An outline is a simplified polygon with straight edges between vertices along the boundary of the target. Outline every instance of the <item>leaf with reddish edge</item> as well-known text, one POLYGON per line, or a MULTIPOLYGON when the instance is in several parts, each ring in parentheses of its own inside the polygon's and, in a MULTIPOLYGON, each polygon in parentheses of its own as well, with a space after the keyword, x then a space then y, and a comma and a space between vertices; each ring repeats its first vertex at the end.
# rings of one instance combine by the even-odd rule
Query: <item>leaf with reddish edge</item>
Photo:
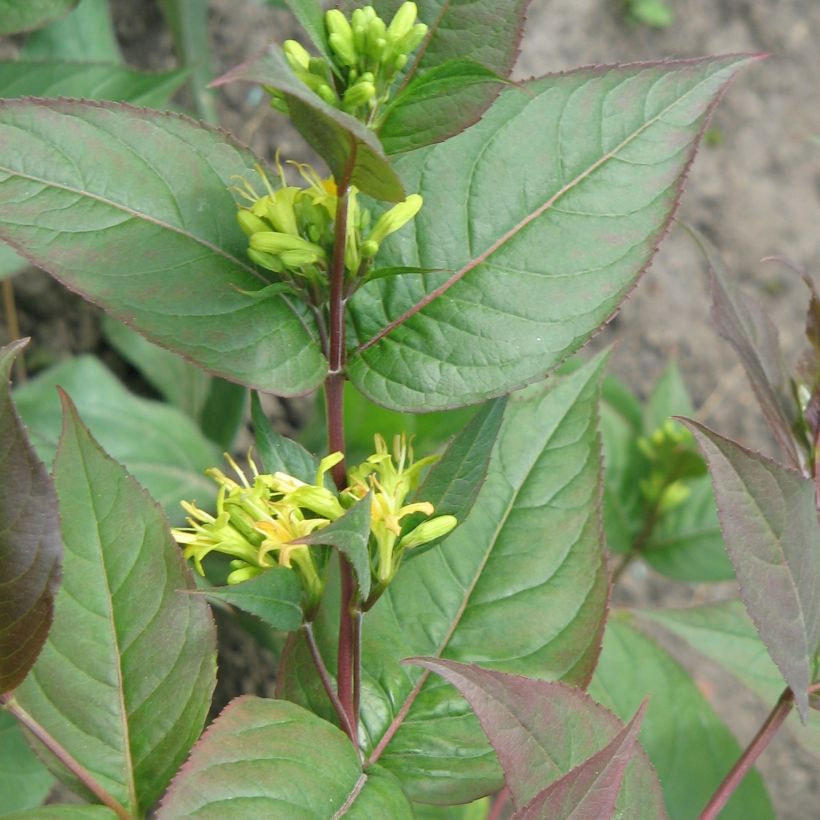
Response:
MULTIPOLYGON (((79 418, 70 400, 64 393, 64 428, 54 466, 64 542, 63 583, 56 600, 54 622, 48 639, 32 671, 14 695, 22 708, 117 801, 134 815, 140 815, 156 801, 202 730, 215 683, 215 630, 209 607, 202 597, 181 593, 194 585, 160 508, 129 474, 99 447, 79 418)), ((55 766, 54 773, 72 788, 84 793, 80 785, 65 768, 55 766)))
POLYGON ((221 820, 245 820, 249 818, 333 818, 343 816, 358 820, 383 817, 398 820, 410 820, 413 816, 409 803, 393 777, 377 767, 363 772, 356 750, 340 730, 308 711, 285 701, 242 696, 233 700, 210 726, 193 749, 189 759, 177 774, 157 812, 157 820, 174 820, 192 817, 212 817, 221 820))
POLYGON ((542 791, 525 806, 513 815, 512 820, 563 820, 568 817, 577 820, 596 820, 614 816, 615 807, 627 766, 634 753, 640 728, 646 709, 645 700, 628 724, 601 750, 542 791))
POLYGON ((62 548, 56 490, 44 464, 36 456, 11 400, 9 379, 13 362, 28 341, 23 339, 0 349, 0 473, 2 477, 0 484, 0 694, 15 689, 25 678, 41 651, 52 623, 55 596, 59 585, 62 548))
MULTIPOLYGON (((599 391, 607 356, 604 352, 567 377, 540 384, 509 398, 491 456, 487 477, 467 519, 435 548, 405 564, 367 616, 362 643, 361 715, 366 754, 396 775, 412 799, 443 804, 471 801, 500 787, 502 774, 479 723, 463 698, 447 683, 421 669, 400 664, 405 657, 424 654, 483 665, 508 672, 584 685, 590 678, 597 659, 606 616, 609 587, 601 528, 601 453, 597 428, 599 391)), ((305 645, 300 642, 286 660, 280 682, 281 694, 333 719, 305 645)), ((332 577, 314 628, 322 657, 335 659, 338 628, 338 587, 332 577)))
POLYGON ((808 709, 808 690, 820 639, 820 529, 818 525, 814 484, 811 480, 726 438, 692 420, 680 419, 694 434, 709 464, 725 543, 736 572, 742 599, 772 657, 792 690, 798 710, 805 721, 808 709))
POLYGON ((356 574, 362 599, 366 600, 370 594, 371 578, 368 542, 371 526, 371 492, 366 497, 357 502, 338 519, 327 526, 293 542, 293 543, 320 546, 333 546, 348 559, 356 574))
POLYGON ((444 272, 391 277, 364 284, 350 300, 349 373, 352 383, 370 399, 391 409, 422 412, 477 403, 541 378, 584 343, 613 316, 650 261, 673 216, 687 171, 713 108, 738 70, 758 58, 748 54, 714 58, 581 69, 565 74, 547 76, 503 91, 478 124, 445 142, 404 154, 394 163, 407 188, 422 195, 425 204, 411 225, 384 240, 377 258, 378 267, 427 267, 444 272))
POLYGON ((259 288, 260 275, 246 258, 247 241, 236 222, 237 207, 229 189, 240 175, 262 190, 255 168, 259 160, 223 133, 175 114, 137 109, 124 104, 70 100, 0 100, 0 236, 32 261, 151 340, 232 381, 285 395, 302 393, 320 384, 327 369, 313 318, 306 306, 281 295, 260 302, 244 292, 259 288))
POLYGON ((797 416, 797 408, 792 398, 789 377, 782 355, 777 329, 760 304, 735 287, 716 250, 706 238, 691 229, 687 228, 703 254, 709 269, 712 300, 712 317, 719 334, 732 346, 741 362, 768 424, 791 465, 799 469, 803 462, 792 432, 797 416))
MULTIPOLYGON (((638 712, 624 735, 623 726, 613 715, 580 690, 555 682, 540 681, 435 658, 412 658, 407 661, 440 675, 457 688, 470 703, 499 758, 514 805, 520 811, 541 794, 545 787, 561 782, 561 778, 588 761, 590 757, 609 750, 610 758, 636 729, 643 711, 638 712)), ((628 809, 628 817, 654 819, 666 817, 660 786, 651 764, 643 752, 639 751, 632 764, 627 766, 622 788, 617 795, 616 812, 628 809)), ((634 744, 634 736, 627 742, 634 744)))
POLYGON ((311 146, 327 163, 337 183, 346 180, 364 193, 379 199, 397 201, 404 198, 402 183, 389 163, 375 134, 362 123, 351 116, 329 105, 296 77, 278 46, 272 45, 265 52, 250 59, 218 78, 212 85, 219 86, 238 81, 251 82, 275 88, 284 94, 292 122, 311 146))

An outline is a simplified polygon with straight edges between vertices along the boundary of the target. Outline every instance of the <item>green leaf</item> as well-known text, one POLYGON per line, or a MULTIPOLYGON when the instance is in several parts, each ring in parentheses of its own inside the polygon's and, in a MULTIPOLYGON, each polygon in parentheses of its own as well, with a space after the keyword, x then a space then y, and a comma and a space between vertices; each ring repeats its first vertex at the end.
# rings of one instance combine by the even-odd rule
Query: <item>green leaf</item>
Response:
POLYGON ((242 64, 216 80, 214 86, 237 81, 251 82, 275 88, 284 93, 293 124, 316 152, 325 160, 337 182, 347 179, 362 192, 378 199, 397 201, 405 198, 401 181, 387 160, 379 140, 371 130, 351 116, 327 104, 296 77, 278 47, 273 45, 265 53, 242 64))
POLYGON ((121 104, 60 100, 0 102, 0 236, 25 253, 28 258, 153 341, 230 380, 283 394, 301 393, 318 385, 327 369, 308 309, 281 296, 261 303, 239 291, 258 287, 258 275, 245 260, 246 239, 236 223, 236 207, 229 189, 236 174, 255 179, 255 156, 227 140, 225 135, 177 115, 133 109, 121 104))
POLYGON ((264 471, 268 473, 283 472, 293 476, 306 483, 311 484, 315 481, 320 461, 296 442, 275 432, 263 411, 258 395, 254 393, 251 400, 252 416, 255 438, 256 452, 261 460, 264 471))
MULTIPOLYGON (((734 678, 758 696, 768 709, 776 702, 784 688, 783 678, 769 655, 741 601, 733 600, 715 604, 683 609, 642 610, 635 613, 637 618, 658 624, 683 639, 703 656, 729 672, 734 678)), ((792 737, 815 756, 820 756, 820 715, 810 711, 808 724, 803 727, 796 713, 788 718, 792 737)))
POLYGON ((655 384, 645 407, 643 427, 645 433, 649 435, 660 427, 672 416, 688 416, 694 414, 694 409, 689 392, 684 382, 676 361, 671 359, 655 384))
POLYGON ((20 61, 0 62, 0 98, 15 98, 28 96, 47 97, 80 97, 89 99, 123 101, 146 107, 159 107, 165 105, 170 97, 185 81, 188 72, 177 70, 152 74, 117 65, 105 63, 81 63, 55 60, 45 61, 20 61))
POLYGON ((117 815, 109 808, 99 805, 90 805, 59 804, 55 805, 41 806, 34 809, 3 815, 4 820, 117 820, 117 815))
POLYGON ((331 67, 335 66, 334 56, 329 47, 324 20, 324 11, 321 3, 316 0, 284 0, 284 4, 289 8, 322 56, 326 59, 331 67))
MULTIPOLYGON (((506 77, 510 74, 518 54, 528 0, 448 0, 417 0, 419 20, 429 26, 428 35, 415 54, 419 71, 427 70, 453 59, 466 58, 476 61, 497 74, 506 77)), ((373 6, 387 22, 404 0, 374 0, 373 6)))
POLYGON ((103 331, 107 340, 117 352, 138 369, 144 378, 172 405, 194 420, 198 420, 207 399, 212 380, 205 372, 189 363, 179 356, 150 342, 134 330, 104 314, 102 325, 103 331))
MULTIPOLYGON (((495 749, 504 771, 512 800, 518 811, 514 816, 532 818, 542 816, 537 812, 527 813, 528 804, 538 799, 546 785, 559 786, 563 776, 578 772, 578 767, 589 763, 589 756, 601 757, 613 744, 624 740, 623 725, 582 691, 559 683, 542 681, 496 672, 471 665, 431 658, 415 658, 410 661, 441 675, 458 689, 470 703, 495 749)), ((639 751, 624 780, 622 788, 612 798, 609 810, 585 814, 579 813, 578 817, 621 817, 626 809, 630 818, 652 820, 665 817, 658 779, 645 755, 639 751)), ((627 737, 636 726, 633 721, 627 729, 627 737)), ((636 716, 638 723, 643 713, 641 708, 636 716)))
POLYGON ((348 560, 352 566, 357 578, 362 599, 366 601, 369 596, 371 585, 371 574, 368 542, 371 526, 371 512, 372 498, 370 492, 351 507, 338 519, 326 527, 296 540, 293 543, 317 546, 332 546, 337 548, 348 560))
MULTIPOLYGON (((208 606, 201 597, 179 593, 194 586, 160 509, 128 473, 101 450, 82 423, 69 399, 65 398, 65 425, 54 467, 65 545, 63 584, 57 597, 54 625, 34 669, 15 695, 23 708, 109 792, 134 815, 146 810, 160 796, 202 729, 215 683, 215 630, 208 606)), ((63 769, 57 775, 71 783, 73 778, 63 769)))
MULTIPOLYGON (((561 679, 583 685, 589 678, 596 661, 607 604, 608 579, 604 559, 599 505, 601 460, 597 426, 597 397, 606 359, 600 356, 566 379, 510 397, 491 459, 488 476, 467 520, 437 547, 403 566, 380 600, 368 614, 363 639, 362 718, 368 754, 378 749, 379 762, 396 775, 412 799, 438 803, 467 802, 501 786, 501 775, 492 752, 469 706, 452 688, 418 669, 401 665, 401 659, 422 653, 544 679, 561 679)), ((311 670, 304 646, 289 665, 282 693, 330 716, 322 691, 311 670)), ((334 658, 338 617, 329 599, 320 610, 315 629, 323 657, 334 658)))
POLYGON ((15 718, 4 710, 0 709, 0 815, 5 816, 10 813, 20 811, 41 805, 51 789, 54 779, 27 744, 15 718))
POLYGON ((793 692, 797 708, 805 721, 808 713, 808 687, 812 681, 814 659, 820 645, 820 528, 817 517, 814 482, 721 436, 696 422, 683 420, 695 435, 708 462, 726 547, 735 569, 742 599, 772 657, 793 692))
MULTIPOLYGON (((667 811, 674 820, 695 819, 741 753, 740 747, 684 669, 659 646, 620 618, 612 617, 607 625, 601 657, 589 690, 590 695, 623 719, 631 715, 644 698, 650 698, 641 733, 640 740, 655 768, 663 788, 667 811)), ((765 820, 774 816, 768 796, 759 775, 754 771, 744 780, 721 815, 726 820, 765 820)))
POLYGON ((0 242, 0 280, 12 277, 27 267, 29 263, 9 246, 7 244, 0 242))
POLYGON ((277 630, 290 631, 298 629, 302 622, 302 587, 293 570, 275 566, 256 577, 242 583, 223 587, 213 587, 199 590, 207 596, 233 605, 259 618, 277 630))
POLYGON ((36 455, 11 399, 9 379, 13 362, 27 342, 19 341, 0 349, 0 474, 4 478, 0 484, 0 694, 14 690, 25 678, 41 651, 52 624, 55 596, 59 587, 62 546, 55 488, 45 466, 36 455))
POLYGON ((14 394, 21 415, 31 430, 32 441, 40 457, 50 463, 56 449, 60 428, 60 402, 55 388, 59 385, 74 398, 92 433, 115 459, 123 464, 164 508, 173 521, 181 521, 180 499, 198 498, 201 502, 212 500, 216 487, 202 472, 219 461, 219 452, 200 432, 192 421, 178 410, 162 403, 138 397, 128 391, 97 358, 83 356, 52 368, 17 389, 14 394))
POLYGON ((72 60, 80 62, 92 62, 121 63, 123 59, 115 33, 108 0, 80 0, 75 9, 65 17, 30 35, 21 51, 22 58, 28 60, 72 60))
POLYGON ((487 820, 491 805, 491 799, 487 797, 467 804, 448 806, 437 806, 429 804, 413 803, 413 809, 416 820, 487 820))
POLYGON ((210 384, 210 389, 199 420, 202 431, 209 439, 217 444, 224 450, 232 449, 234 441, 245 423, 247 416, 248 391, 244 386, 218 378, 212 378, 210 384))
POLYGON ((546 77, 504 92, 475 127, 443 143, 401 156, 395 164, 408 190, 421 193, 425 204, 411 227, 390 237, 383 245, 377 265, 439 268, 456 273, 400 276, 369 283, 358 291, 349 305, 353 329, 348 370, 353 383, 371 399, 391 408, 418 412, 476 403, 540 378, 573 351, 577 350, 616 310, 647 265, 674 212, 686 172, 715 101, 738 70, 756 58, 742 55, 689 61, 587 69, 546 77))
MULTIPOLYGON (((460 523, 466 519, 487 476, 491 454, 502 422, 507 399, 505 397, 488 403, 478 411, 460 433, 451 441, 440 460, 434 464, 414 495, 414 501, 427 501, 433 504, 436 515, 454 515, 460 523)), ((437 539, 429 543, 413 549, 407 553, 405 561, 425 553, 443 539, 437 539)))
POLYGON ((77 4, 77 0, 0 0, 0 35, 7 35, 34 30, 43 26, 56 19, 65 15, 77 4))
POLYGON ((500 90, 505 81, 496 73, 471 60, 450 60, 421 75, 417 75, 386 109, 377 131, 385 151, 389 155, 412 150, 441 141, 466 129, 477 121, 500 90))
POLYGON ((222 820, 245 820, 250 817, 307 819, 345 816, 354 820, 383 817, 398 820, 411 820, 412 811, 400 788, 388 774, 377 770, 363 772, 355 748, 340 730, 300 707, 283 701, 243 696, 232 701, 207 730, 174 780, 157 813, 158 820, 173 820, 192 817, 218 817, 222 820))
POLYGON ((218 124, 219 119, 214 100, 214 95, 208 86, 213 77, 212 62, 210 52, 208 22, 209 0, 159 0, 159 5, 166 18, 174 39, 175 49, 182 65, 191 69, 191 89, 196 113, 199 118, 212 124, 218 124))

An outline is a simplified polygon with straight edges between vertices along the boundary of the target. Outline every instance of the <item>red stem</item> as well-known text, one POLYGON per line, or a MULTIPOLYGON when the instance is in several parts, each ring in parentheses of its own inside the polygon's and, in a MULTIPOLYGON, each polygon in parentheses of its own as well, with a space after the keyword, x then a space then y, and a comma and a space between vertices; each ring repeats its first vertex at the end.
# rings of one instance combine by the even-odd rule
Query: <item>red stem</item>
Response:
POLYGON ((510 796, 509 788, 505 785, 497 794, 488 813, 486 820, 498 820, 502 817, 510 796))
POLYGON ((101 785, 97 782, 91 773, 81 764, 26 711, 19 704, 14 698, 8 695, 0 696, 0 703, 70 772, 103 804, 109 807, 121 820, 133 820, 133 816, 101 785))
POLYGON ((790 689, 786 689, 756 735, 718 788, 701 814, 699 820, 714 820, 721 811, 774 736, 789 714, 794 704, 793 696, 790 689))

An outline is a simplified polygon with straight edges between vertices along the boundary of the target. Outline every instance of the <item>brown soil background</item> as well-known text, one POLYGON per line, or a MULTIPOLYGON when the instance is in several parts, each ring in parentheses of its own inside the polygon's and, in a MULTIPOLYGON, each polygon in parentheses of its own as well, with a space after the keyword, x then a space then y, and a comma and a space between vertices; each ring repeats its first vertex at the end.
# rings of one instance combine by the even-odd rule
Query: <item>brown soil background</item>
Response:
MULTIPOLYGON (((706 233, 718 246, 731 273, 762 302, 777 325, 787 354, 792 355, 800 348, 806 298, 805 287, 794 273, 758 261, 771 253, 788 256, 820 278, 820 146, 809 139, 820 134, 820 4, 815 0, 669 0, 676 17, 672 27, 660 31, 630 24, 624 18, 619 0, 533 0, 516 75, 521 78, 583 65, 747 51, 770 53, 769 59, 744 72, 718 108, 713 124, 718 144, 702 148, 692 170, 679 215, 706 233)), ((671 354, 676 356, 698 407, 703 404, 707 423, 775 456, 744 376, 727 345, 716 337, 710 323, 703 265, 688 236, 674 227, 651 267, 618 316, 595 340, 594 347, 618 342, 611 369, 644 396, 671 354)), ((96 312, 33 270, 14 280, 24 333, 34 335, 33 351, 43 364, 83 350, 99 353, 121 373, 126 372, 101 340, 96 312)), ((211 41, 216 73, 227 70, 273 40, 281 41, 297 31, 287 12, 262 3, 212 0, 211 41)), ((815 759, 797 749, 784 732, 765 753, 760 765, 780 818, 792 820, 820 817, 820 777, 815 759)), ((218 103, 224 125, 263 157, 271 158, 276 148, 292 159, 308 156, 298 135, 280 118, 272 116, 251 87, 237 84, 220 92, 218 103)), ((150 0, 113 0, 116 24, 129 63, 147 68, 165 68, 173 64, 171 40, 155 3, 150 0)), ((623 604, 676 605, 734 593, 730 585, 716 589, 695 588, 658 579, 638 563, 625 574, 618 598, 623 604)), ((738 692, 731 680, 711 673, 688 657, 691 670, 743 744, 751 737, 767 712, 756 700, 738 692)), ((222 654, 243 671, 226 685, 235 691, 265 691, 264 663, 244 636, 230 629, 222 654)))

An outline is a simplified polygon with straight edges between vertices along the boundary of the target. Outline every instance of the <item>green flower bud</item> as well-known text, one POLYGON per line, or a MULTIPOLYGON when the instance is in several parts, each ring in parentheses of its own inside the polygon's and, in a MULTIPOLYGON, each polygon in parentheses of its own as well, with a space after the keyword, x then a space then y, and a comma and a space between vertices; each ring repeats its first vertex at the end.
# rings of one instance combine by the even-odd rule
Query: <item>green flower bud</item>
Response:
POLYGON ((308 71, 312 74, 321 78, 326 79, 328 75, 328 63, 324 58, 312 57, 309 62, 308 71))
POLYGON ((234 585, 239 584, 252 578, 256 577, 265 571, 261 568, 255 567, 240 561, 232 561, 231 566, 238 565, 228 576, 226 580, 228 585, 234 585))
POLYGON ((344 14, 340 11, 336 9, 332 9, 325 13, 325 24, 328 34, 336 34, 344 39, 352 39, 352 29, 350 24, 344 14))
POLYGON ((414 51, 424 39, 428 31, 428 27, 422 23, 417 23, 397 44, 397 49, 404 54, 408 54, 414 51))
POLYGON ((368 57, 372 60, 379 61, 382 56, 382 49, 386 44, 385 33, 386 35, 386 27, 382 19, 377 17, 369 21, 366 32, 366 45, 365 50, 368 57))
POLYGON ((369 259, 375 257, 379 249, 379 244, 371 239, 362 243, 360 249, 361 257, 369 259))
POLYGON ((293 39, 285 41, 283 45, 283 50, 286 58, 289 64, 294 71, 300 70, 304 71, 308 71, 311 61, 311 56, 303 46, 293 39))
POLYGON ((317 92, 323 101, 329 105, 334 106, 338 105, 338 98, 335 92, 331 88, 330 86, 325 83, 319 87, 317 92))
POLYGON ((392 42, 396 42, 409 33, 417 17, 417 5, 413 2, 404 2, 394 16, 387 30, 388 36, 392 42))
POLYGON ((340 61, 344 65, 353 66, 357 63, 358 59, 351 26, 344 14, 336 9, 332 9, 325 13, 325 23, 328 34, 328 42, 340 61))
POLYGON ((249 248, 247 252, 248 257, 255 263, 261 267, 276 273, 282 273, 285 267, 281 260, 276 256, 249 248))
POLYGON ((408 62, 408 58, 407 54, 399 54, 394 61, 394 71, 400 71, 404 69, 408 62))
POLYGON ((458 522, 455 516, 449 515, 441 515, 423 522, 404 537, 399 544, 400 548, 409 549, 423 545, 446 535, 454 529, 458 522))
POLYGON ((265 205, 265 214, 277 232, 298 235, 299 232, 294 211, 294 204, 299 192, 299 188, 287 187, 276 191, 273 195, 266 198, 265 205))
POLYGON ((363 105, 365 105, 375 96, 376 90, 373 82, 364 82, 360 81, 348 88, 344 95, 342 103, 343 107, 346 111, 351 111, 363 105))
POLYGON ((398 230, 415 217, 423 203, 422 197, 416 194, 412 194, 406 199, 381 215, 371 231, 368 241, 380 245, 387 236, 398 230))
POLYGON ((319 261, 322 257, 314 251, 303 250, 282 251, 280 257, 285 266, 289 268, 296 268, 314 264, 319 261))
POLYGON ((335 520, 343 515, 344 511, 335 494, 323 487, 312 485, 304 485, 288 494, 287 498, 290 503, 309 510, 318 515, 331 521, 335 520))
POLYGON ((250 245, 252 249, 271 254, 281 255, 286 252, 293 251, 308 252, 319 258, 324 258, 324 249, 298 236, 272 231, 256 232, 250 239, 250 245))
POLYGON ((244 209, 240 209, 237 213, 237 220, 240 227, 246 236, 250 237, 256 232, 269 230, 269 225, 263 220, 253 214, 250 210, 244 209))

